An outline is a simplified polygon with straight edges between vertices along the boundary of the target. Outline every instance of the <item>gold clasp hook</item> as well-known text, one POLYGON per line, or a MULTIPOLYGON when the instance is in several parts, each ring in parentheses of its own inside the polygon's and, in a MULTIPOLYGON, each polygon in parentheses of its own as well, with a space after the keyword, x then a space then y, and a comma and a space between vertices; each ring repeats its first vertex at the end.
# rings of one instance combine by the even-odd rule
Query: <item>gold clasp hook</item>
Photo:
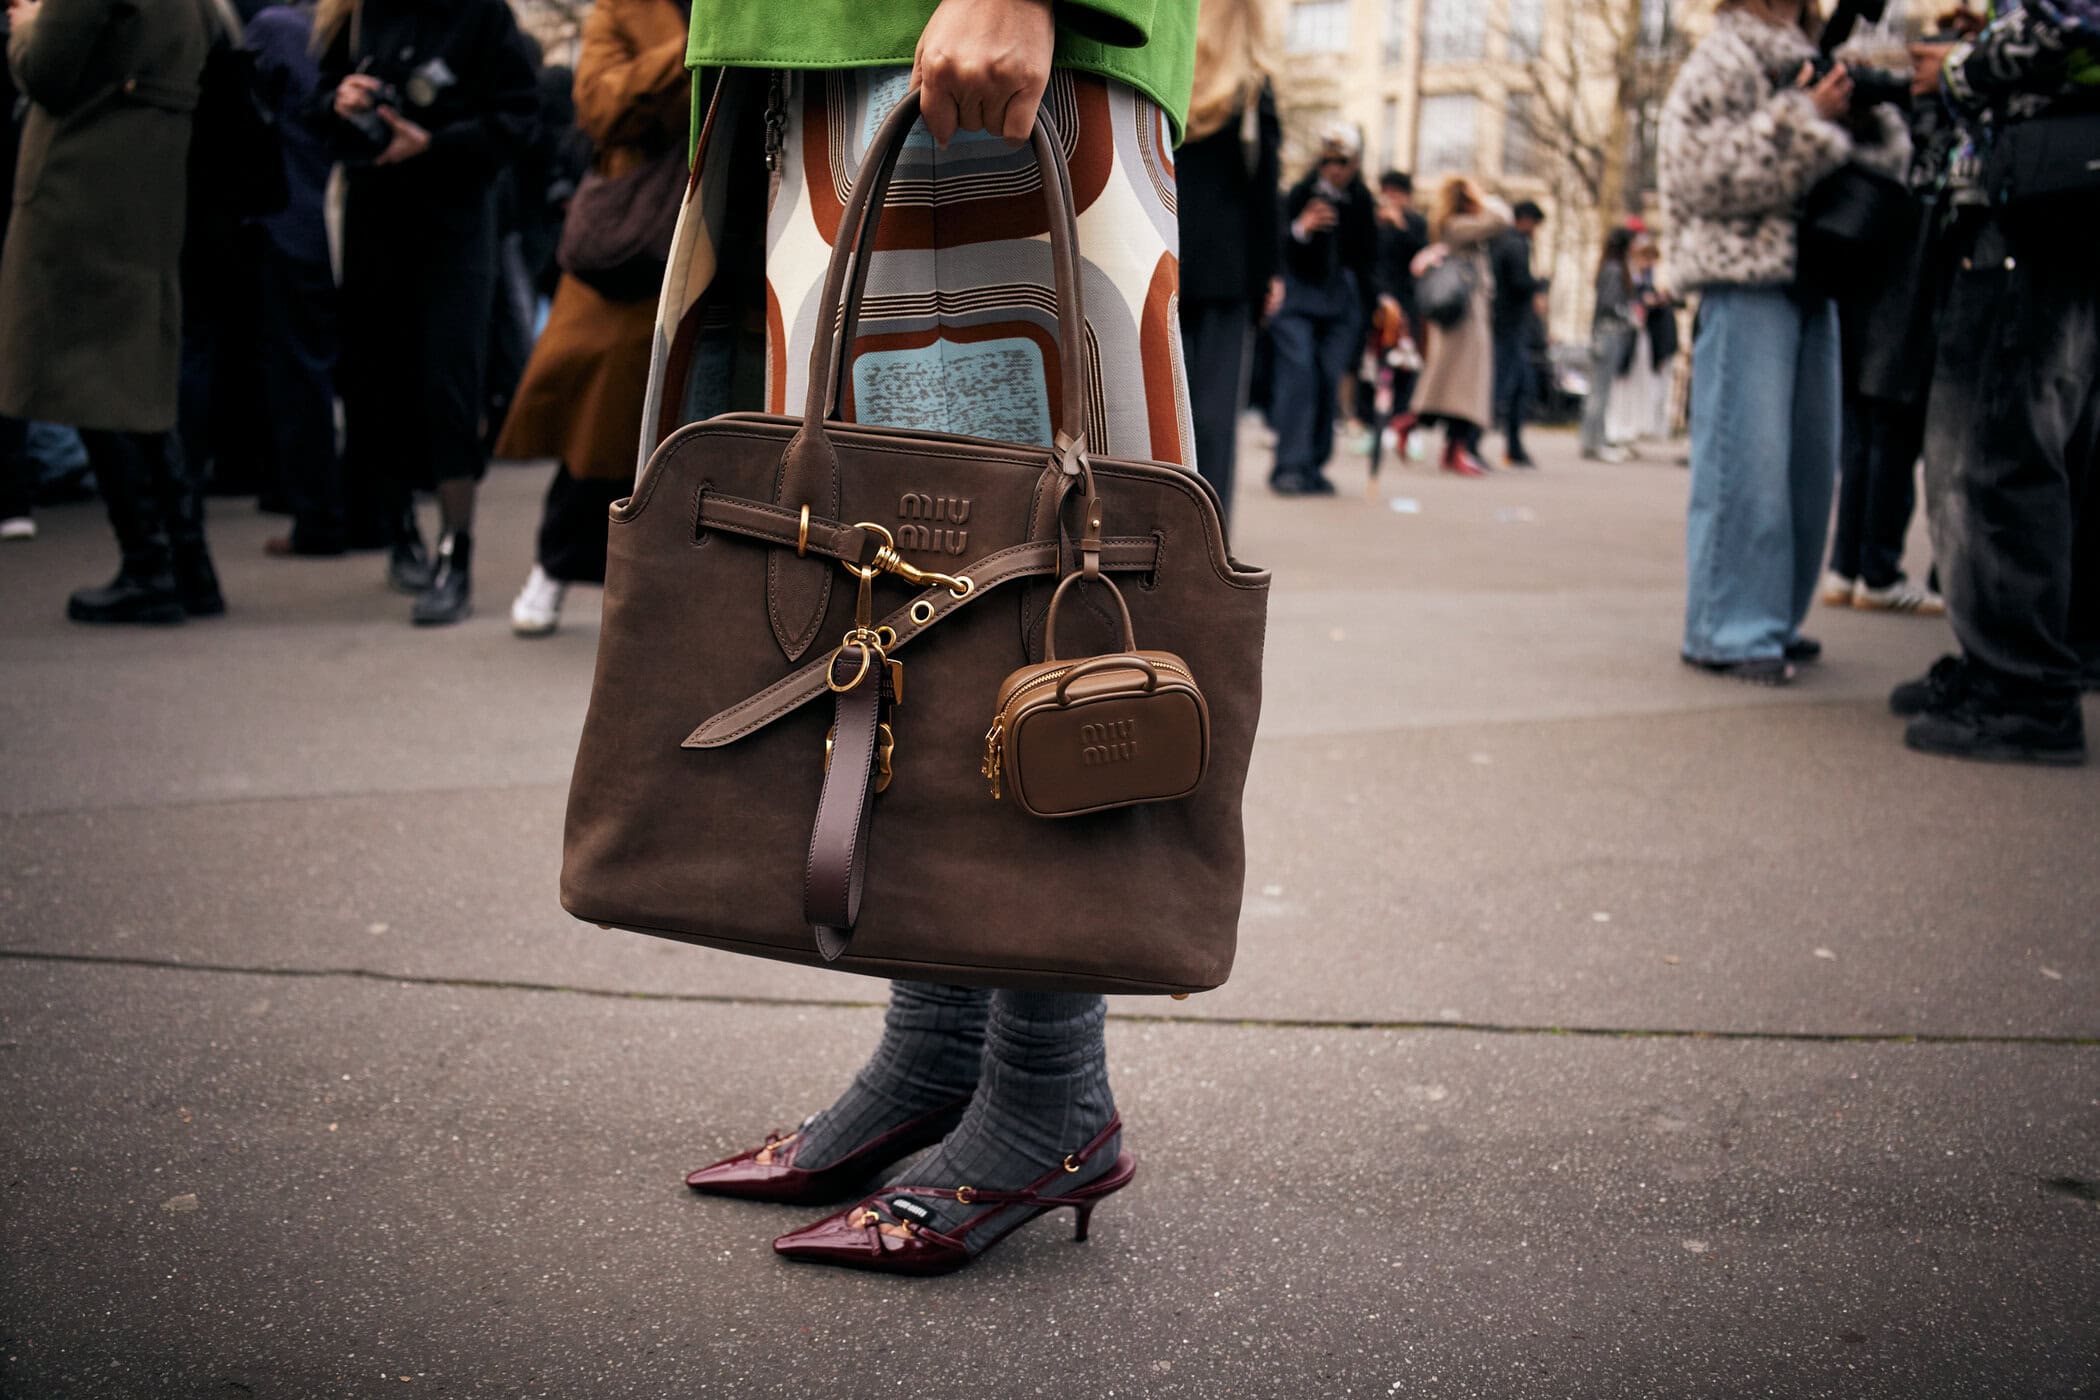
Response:
POLYGON ((957 599, 967 598, 974 589, 974 583, 968 576, 953 576, 919 568, 906 561, 897 550, 894 537, 890 531, 879 524, 864 521, 856 524, 855 528, 867 531, 879 537, 882 543, 871 563, 865 567, 848 561, 841 561, 846 570, 861 580, 864 586, 879 573, 891 573, 915 585, 944 587, 957 599))

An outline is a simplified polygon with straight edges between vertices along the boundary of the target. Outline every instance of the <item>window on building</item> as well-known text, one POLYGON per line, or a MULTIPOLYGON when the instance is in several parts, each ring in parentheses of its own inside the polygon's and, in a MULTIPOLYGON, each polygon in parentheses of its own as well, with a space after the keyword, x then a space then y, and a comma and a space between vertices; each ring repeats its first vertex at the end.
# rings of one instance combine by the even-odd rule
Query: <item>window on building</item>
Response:
POLYGON ((1433 63, 1475 61, 1483 56, 1487 25, 1487 9, 1481 0, 1424 0, 1423 53, 1425 61, 1433 63))
POLYGON ((1398 137, 1399 123, 1399 102, 1397 98, 1388 97, 1383 100, 1381 111, 1381 133, 1378 161, 1379 171, 1395 167, 1399 159, 1398 137))
POLYGON ((1503 177, 1536 178, 1543 174, 1543 146, 1539 139, 1537 110, 1534 95, 1529 93, 1511 93, 1505 111, 1502 157, 1503 177))
POLYGON ((1289 51, 1303 53, 1343 52, 1348 47, 1350 8, 1349 0, 1296 0, 1290 11, 1287 44, 1289 51))
POLYGON ((1382 57, 1385 65, 1390 67, 1399 65, 1404 60, 1406 35, 1408 0, 1388 0, 1385 9, 1382 57))
POLYGON ((1509 59, 1514 62, 1530 62, 1538 57, 1542 47, 1545 16, 1544 0, 1509 0, 1507 27, 1507 51, 1509 59))
POLYGON ((1445 94, 1423 98, 1420 105, 1415 170, 1418 176, 1472 171, 1476 165, 1479 99, 1470 94, 1445 94))

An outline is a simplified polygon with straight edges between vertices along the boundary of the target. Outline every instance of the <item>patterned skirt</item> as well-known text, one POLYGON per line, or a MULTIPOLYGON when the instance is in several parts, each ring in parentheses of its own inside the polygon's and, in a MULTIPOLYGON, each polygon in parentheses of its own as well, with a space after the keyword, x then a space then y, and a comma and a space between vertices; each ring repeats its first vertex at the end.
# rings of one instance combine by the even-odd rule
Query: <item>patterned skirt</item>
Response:
MULTIPOLYGON (((914 130, 886 197, 843 415, 856 421, 1047 445, 1061 428, 1056 305, 1041 181, 1032 150, 978 133, 961 133, 942 152, 921 124, 914 130)), ((1093 452, 1180 465, 1194 460, 1178 324, 1178 237, 1170 128, 1157 106, 1127 86, 1060 69, 1043 98, 1069 156, 1077 208, 1087 337, 1086 433, 1093 452)), ((861 69, 790 74, 785 143, 766 237, 766 394, 769 411, 801 413, 825 270, 854 174, 878 125, 909 88, 907 69, 861 69)))

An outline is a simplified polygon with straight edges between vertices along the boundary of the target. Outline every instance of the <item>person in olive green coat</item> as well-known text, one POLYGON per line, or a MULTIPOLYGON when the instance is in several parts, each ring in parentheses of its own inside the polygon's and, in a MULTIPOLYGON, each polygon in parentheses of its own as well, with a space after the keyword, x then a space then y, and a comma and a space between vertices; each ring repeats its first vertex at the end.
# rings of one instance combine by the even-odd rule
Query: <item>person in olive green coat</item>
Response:
POLYGON ((212 28, 200 0, 14 0, 8 58, 15 81, 30 103, 21 141, 11 224, 0 266, 0 414, 65 423, 83 430, 123 554, 123 567, 112 586, 75 593, 68 612, 79 621, 170 622, 224 608, 204 544, 201 494, 174 445, 182 316, 178 269, 185 225, 187 148, 212 28))

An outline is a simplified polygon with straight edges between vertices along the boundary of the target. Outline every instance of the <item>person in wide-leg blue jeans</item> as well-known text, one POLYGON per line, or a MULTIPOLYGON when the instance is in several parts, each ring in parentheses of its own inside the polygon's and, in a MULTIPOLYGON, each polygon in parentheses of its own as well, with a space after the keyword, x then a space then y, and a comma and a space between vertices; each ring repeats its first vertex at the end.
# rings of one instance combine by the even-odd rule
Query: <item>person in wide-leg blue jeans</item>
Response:
POLYGON ((1713 27, 1678 71, 1660 122, 1658 172, 1665 213, 1667 280, 1677 292, 1703 294, 1693 349, 1691 489, 1687 526, 1687 605, 1681 656, 1691 665, 1754 684, 1783 685, 1795 679, 1794 662, 1816 659, 1822 648, 1799 631, 1818 581, 1837 471, 1841 430, 1839 341, 1829 267, 1800 267, 1800 212, 1812 187, 1848 162, 1896 178, 1907 169, 1911 142, 1901 113, 1887 103, 1855 114, 1851 79, 1842 64, 1815 75, 1817 10, 1803 0, 1720 0, 1713 27))
POLYGON ((1833 303, 1777 288, 1713 287, 1705 294, 1695 341, 1691 421, 1692 484, 1687 523, 1687 604, 1682 654, 1693 663, 1712 665, 1783 659, 1801 648, 1799 628, 1814 598, 1831 513, 1841 430, 1838 330, 1833 303))

